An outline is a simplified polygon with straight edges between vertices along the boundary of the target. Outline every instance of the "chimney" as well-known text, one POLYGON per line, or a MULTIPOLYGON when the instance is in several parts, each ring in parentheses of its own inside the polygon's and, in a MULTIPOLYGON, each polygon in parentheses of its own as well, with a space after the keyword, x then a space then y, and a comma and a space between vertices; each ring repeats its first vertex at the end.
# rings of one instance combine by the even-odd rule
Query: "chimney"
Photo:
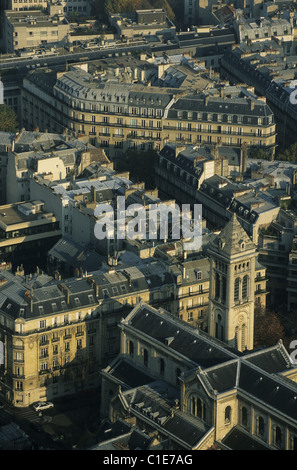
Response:
POLYGON ((69 304, 69 290, 65 285, 61 284, 59 284, 59 286, 61 289, 63 293, 66 297, 66 303, 69 304))
POLYGON ((28 289, 25 293, 25 297, 26 297, 28 302, 30 306, 30 311, 32 314, 33 310, 33 298, 30 294, 28 289))
POLYGON ((93 186, 91 186, 91 192, 92 198, 92 202, 96 202, 96 188, 93 186))

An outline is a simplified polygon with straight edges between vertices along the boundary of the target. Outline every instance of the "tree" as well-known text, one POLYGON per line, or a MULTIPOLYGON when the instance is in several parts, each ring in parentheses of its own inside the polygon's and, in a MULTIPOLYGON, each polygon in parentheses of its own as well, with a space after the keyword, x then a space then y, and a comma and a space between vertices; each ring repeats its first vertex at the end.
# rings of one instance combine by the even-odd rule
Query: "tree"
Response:
MULTIPOLYGON (((165 9, 168 17, 173 21, 175 17, 173 10, 169 4, 168 0, 105 0, 105 11, 108 13, 126 13, 133 12, 138 9, 165 9)), ((103 0, 96 0, 99 1, 103 0)))
POLYGON ((259 347, 263 346, 267 347, 275 345, 279 340, 284 338, 285 334, 284 328, 280 319, 277 314, 267 309, 265 310, 260 306, 256 306, 255 309, 254 334, 254 341, 255 347, 259 347))
POLYGON ((263 160, 269 160, 271 159, 270 154, 266 151, 262 149, 255 149, 252 153, 250 158, 254 159, 263 160))
POLYGON ((279 160, 293 162, 297 162, 297 143, 294 143, 287 148, 279 151, 276 159, 279 160))
POLYGON ((18 127, 18 120, 16 115, 13 109, 9 107, 5 104, 1 104, 0 107, 0 131, 3 132, 13 132, 17 131, 18 127))

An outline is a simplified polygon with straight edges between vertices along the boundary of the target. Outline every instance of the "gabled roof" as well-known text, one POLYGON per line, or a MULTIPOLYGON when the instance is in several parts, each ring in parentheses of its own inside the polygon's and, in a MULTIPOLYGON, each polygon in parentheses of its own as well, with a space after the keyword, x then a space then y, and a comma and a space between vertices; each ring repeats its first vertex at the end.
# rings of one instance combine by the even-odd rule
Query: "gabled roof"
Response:
POLYGON ((205 368, 229 361, 231 359, 236 358, 242 353, 233 351, 224 343, 220 342, 201 330, 199 330, 171 315, 167 312, 162 312, 155 309, 146 304, 140 304, 124 319, 122 323, 128 325, 137 330, 139 334, 143 334, 153 341, 157 341, 160 345, 164 345, 170 349, 172 353, 184 358, 190 364, 194 367, 198 365, 205 368))
POLYGON ((249 433, 243 428, 240 426, 235 426, 222 440, 223 445, 232 450, 269 450, 269 446, 262 440, 261 440, 256 436, 249 433))

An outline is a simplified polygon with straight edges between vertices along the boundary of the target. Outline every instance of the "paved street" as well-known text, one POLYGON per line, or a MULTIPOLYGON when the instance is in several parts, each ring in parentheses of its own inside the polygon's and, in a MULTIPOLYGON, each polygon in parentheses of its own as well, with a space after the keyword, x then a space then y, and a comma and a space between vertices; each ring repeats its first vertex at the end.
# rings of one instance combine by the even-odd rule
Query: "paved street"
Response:
POLYGON ((100 425, 99 412, 99 395, 95 393, 87 396, 79 397, 72 396, 57 402, 54 407, 43 412, 36 412, 32 407, 22 408, 15 408, 5 405, 3 409, 0 409, 0 426, 8 424, 12 421, 16 422, 32 439, 34 443, 34 448, 39 449, 48 449, 59 450, 77 448, 85 449, 97 442, 96 439, 96 432, 100 425))

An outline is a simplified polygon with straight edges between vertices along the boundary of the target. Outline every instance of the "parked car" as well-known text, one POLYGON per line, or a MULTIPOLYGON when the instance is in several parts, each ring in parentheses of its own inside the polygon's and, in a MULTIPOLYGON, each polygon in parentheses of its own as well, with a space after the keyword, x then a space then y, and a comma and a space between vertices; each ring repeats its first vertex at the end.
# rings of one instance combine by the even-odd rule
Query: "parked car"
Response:
POLYGON ((38 402, 33 405, 33 409, 36 411, 42 411, 47 409, 52 408, 54 407, 53 403, 49 402, 38 402))

